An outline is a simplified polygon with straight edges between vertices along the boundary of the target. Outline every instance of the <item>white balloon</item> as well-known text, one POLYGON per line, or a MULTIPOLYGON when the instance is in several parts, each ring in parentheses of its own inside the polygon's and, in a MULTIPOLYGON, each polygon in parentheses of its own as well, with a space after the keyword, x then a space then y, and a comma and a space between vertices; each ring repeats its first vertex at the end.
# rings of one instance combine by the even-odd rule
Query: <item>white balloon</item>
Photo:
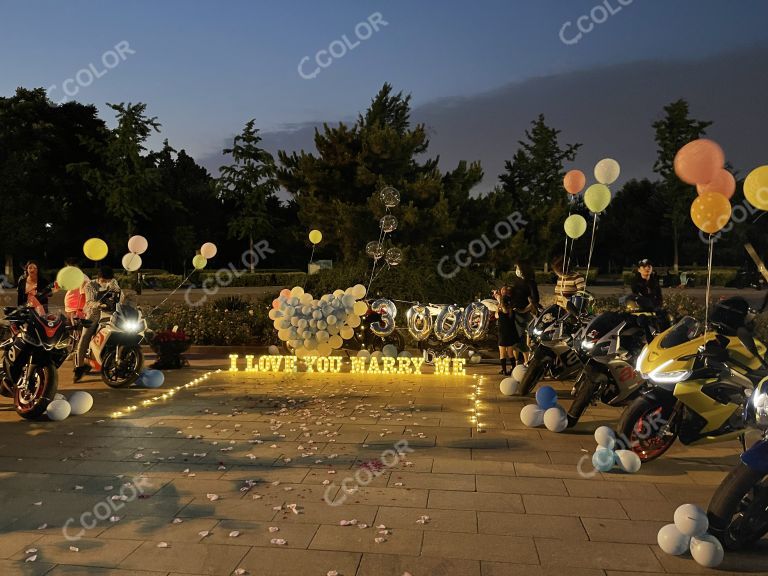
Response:
POLYGON ((474 354, 469 358, 470 363, 475 364, 480 363, 482 359, 481 358, 480 354, 474 354))
POLYGON ((402 351, 398 354, 398 357, 407 358, 411 358, 412 356, 412 354, 408 351, 404 351, 406 350, 402 351))
POLYGON ((353 295, 349 294, 345 294, 342 298, 342 303, 345 308, 351 308, 353 307, 355 302, 355 298, 353 295))
POLYGON ((595 439, 598 445, 598 446, 607 448, 612 450, 615 446, 615 433, 610 427, 606 426, 602 426, 597 428, 594 434, 595 439))
POLYGON ((667 554, 678 556, 687 553, 690 547, 690 537, 683 534, 679 531, 675 524, 667 524, 658 531, 657 538, 657 542, 660 548, 667 554))
POLYGON ((336 298, 341 298, 344 294, 344 290, 338 289, 331 294, 336 298))
POLYGON ((54 397, 54 400, 66 400, 66 396, 60 393, 56 393, 54 397))
POLYGON ((69 402, 71 410, 71 415, 82 415, 88 412, 93 407, 93 398, 89 393, 82 391, 76 391, 69 398, 69 402))
POLYGON ((620 174, 620 164, 615 160, 610 158, 606 158, 599 161, 594 168, 594 174, 597 181, 602 184, 609 185, 616 181, 620 174))
POLYGON ((128 242, 128 246, 129 252, 137 254, 143 254, 148 248, 148 242, 146 238, 139 235, 135 235, 130 238, 128 242))
POLYGON ((516 395, 518 394, 519 382, 510 376, 506 378, 502 379, 499 385, 501 393, 508 396, 516 395))
POLYGON ((55 421, 61 421, 67 418, 71 412, 71 406, 67 400, 54 400, 49 403, 46 412, 50 420, 55 421))
POLYGON ((535 404, 530 404, 523 407, 520 414, 521 423, 528 427, 536 427, 541 426, 544 422, 544 411, 535 404))
POLYGON ((333 325, 337 323, 338 319, 335 315, 331 314, 326 317, 326 321, 329 325, 333 325))
POLYGON ((698 537, 692 537, 690 544, 690 551, 693 558, 697 563, 705 567, 712 568, 719 566, 722 562, 724 558, 724 550, 722 545, 717 538, 709 534, 704 534, 698 537))
POLYGON ((368 350, 362 349, 357 352, 356 356, 362 358, 370 358, 371 356, 370 352, 368 350))
POLYGON ((622 471, 629 473, 635 473, 640 470, 642 462, 638 455, 633 450, 616 450, 616 463, 622 471))
POLYGON ((522 382, 524 376, 528 368, 524 365, 520 364, 515 366, 512 372, 511 377, 520 382, 522 382))
POLYGON ((268 349, 268 353, 271 355, 279 355, 280 352, 278 347, 275 345, 270 345, 268 349))
POLYGON ((547 429, 553 432, 559 433, 566 429, 568 424, 567 414, 559 405, 546 410, 544 414, 544 424, 547 429))
POLYGON ((383 356, 393 358, 397 357, 397 347, 392 344, 388 344, 384 346, 383 347, 382 352, 383 356))
POLYGON ((380 351, 375 351, 369 356, 372 358, 381 359, 383 356, 382 352, 380 351))
POLYGON ((129 272, 134 272, 139 270, 142 265, 142 261, 141 257, 137 254, 132 253, 128 253, 123 256, 121 262, 124 269, 129 272))
POLYGON ((321 342, 327 342, 330 336, 330 335, 327 331, 323 330, 319 330, 316 335, 318 341, 321 342))
POLYGON ((680 532, 689 537, 700 536, 706 532, 709 526, 708 518, 706 512, 696 505, 690 504, 683 504, 676 509, 674 515, 674 523, 680 532))

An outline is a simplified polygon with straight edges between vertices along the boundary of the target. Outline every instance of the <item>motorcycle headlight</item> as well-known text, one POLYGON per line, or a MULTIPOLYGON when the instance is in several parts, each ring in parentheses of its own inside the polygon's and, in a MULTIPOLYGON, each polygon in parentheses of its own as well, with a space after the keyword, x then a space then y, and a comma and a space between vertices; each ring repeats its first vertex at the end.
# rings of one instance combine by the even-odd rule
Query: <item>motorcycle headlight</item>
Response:
POLYGON ((595 345, 594 341, 583 340, 581 344, 581 348, 586 352, 590 352, 594 349, 595 345))
POLYGON ((693 372, 687 369, 681 370, 665 371, 664 369, 670 365, 673 361, 669 360, 651 372, 648 376, 650 380, 657 384, 669 384, 676 383, 687 380, 693 372))
POLYGON ((636 362, 635 370, 639 374, 644 378, 646 378, 646 374, 642 372, 641 368, 648 354, 648 348, 646 345, 642 350, 636 362))
POLYGON ((127 332, 132 333, 136 333, 139 331, 141 324, 137 321, 124 321, 121 325, 121 329, 127 332))
POLYGON ((747 424, 750 424, 762 430, 768 429, 768 378, 765 378, 754 391, 748 401, 747 408, 745 411, 745 419, 747 424))
POLYGON ((541 335, 543 332, 544 331, 540 328, 534 327, 532 330, 532 334, 535 336, 541 336, 541 335))

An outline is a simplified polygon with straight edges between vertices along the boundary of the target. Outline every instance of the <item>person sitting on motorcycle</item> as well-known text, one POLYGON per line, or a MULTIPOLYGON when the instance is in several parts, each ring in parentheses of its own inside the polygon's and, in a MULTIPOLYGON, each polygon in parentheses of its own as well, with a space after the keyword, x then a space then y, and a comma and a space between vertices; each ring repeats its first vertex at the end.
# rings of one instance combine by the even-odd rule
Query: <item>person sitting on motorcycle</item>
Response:
POLYGON ((663 298, 658 276, 653 270, 653 266, 651 261, 647 259, 643 259, 638 262, 638 266, 631 283, 631 292, 637 295, 649 298, 655 308, 663 308, 663 298))
POLYGON ((120 294, 121 290, 115 278, 111 267, 102 267, 99 271, 97 279, 89 282, 84 286, 86 301, 84 311, 86 319, 91 323, 83 330, 75 360, 74 381, 78 382, 90 367, 85 364, 85 357, 89 349, 90 342, 98 328, 104 297, 111 293, 120 294))
POLYGON ((24 271, 18 282, 18 293, 17 306, 29 305, 35 308, 39 314, 44 314, 48 309, 48 293, 49 287, 48 282, 40 275, 37 261, 29 260, 25 266, 24 271))

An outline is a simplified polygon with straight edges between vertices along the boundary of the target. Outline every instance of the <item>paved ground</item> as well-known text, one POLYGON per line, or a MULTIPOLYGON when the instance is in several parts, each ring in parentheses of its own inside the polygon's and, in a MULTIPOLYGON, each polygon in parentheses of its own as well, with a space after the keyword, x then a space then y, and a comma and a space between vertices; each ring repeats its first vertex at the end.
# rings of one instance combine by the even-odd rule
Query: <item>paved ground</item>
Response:
MULTIPOLYGON (((6 401, 0 408, 0 575, 55 575, 94 574, 114 576, 229 575, 240 569, 251 575, 436 576, 602 576, 705 573, 692 559, 667 557, 655 545, 657 529, 671 521, 675 506, 689 501, 704 506, 737 455, 736 443, 693 449, 679 448, 632 476, 614 472, 583 479, 576 469, 579 458, 595 449, 591 433, 599 423, 614 423, 617 410, 592 407, 576 430, 561 435, 522 427, 518 415, 524 401, 499 397, 496 366, 479 366, 482 377, 400 377, 300 374, 291 377, 222 373, 147 407, 141 403, 159 394, 150 390, 110 390, 93 378, 76 387, 91 390, 97 403, 91 413, 61 422, 20 422, 6 401), (402 440, 412 452, 390 469, 379 462, 394 463, 386 451, 402 440), (478 417, 483 432, 472 422, 473 386, 480 385, 478 417), (348 493, 339 490, 345 478, 371 478, 377 475, 366 487, 347 481, 348 493), (132 404, 139 407, 124 418, 112 419, 109 414, 132 404), (87 528, 78 540, 68 541, 63 534, 78 535, 82 518, 87 528), (141 485, 140 498, 135 488, 122 487, 129 481, 141 485), (329 506, 328 500, 346 498, 340 506, 329 506)), ((767 545, 758 552, 728 556, 721 572, 768 573, 767 545)), ((191 369, 168 373, 168 385, 182 385, 224 362, 199 362, 191 369)), ((64 392, 74 390, 69 372, 61 372, 64 392)))

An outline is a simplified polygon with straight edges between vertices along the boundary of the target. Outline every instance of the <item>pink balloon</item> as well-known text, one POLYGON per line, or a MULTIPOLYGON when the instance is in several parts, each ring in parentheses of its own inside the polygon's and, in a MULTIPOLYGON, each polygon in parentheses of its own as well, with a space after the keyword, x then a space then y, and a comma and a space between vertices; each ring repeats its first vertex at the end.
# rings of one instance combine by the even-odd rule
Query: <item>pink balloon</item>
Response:
POLYGON ((148 248, 148 241, 144 237, 139 235, 135 235, 130 238, 128 242, 128 248, 129 252, 136 254, 143 254, 148 248))
POLYGON ((199 253, 207 259, 212 259, 217 253, 217 249, 216 245, 210 242, 205 242, 202 246, 199 253))
POLYGON ((697 184, 697 190, 700 195, 708 192, 712 192, 724 195, 729 199, 734 195, 736 188, 736 182, 734 177, 730 172, 725 169, 719 169, 716 173, 713 179, 709 182, 705 184, 697 184))
POLYGON ((678 177, 685 182, 691 184, 706 184, 712 181, 719 170, 723 168, 725 161, 724 151, 715 141, 701 138, 690 142, 681 148, 677 153, 674 160, 674 168, 678 177))

